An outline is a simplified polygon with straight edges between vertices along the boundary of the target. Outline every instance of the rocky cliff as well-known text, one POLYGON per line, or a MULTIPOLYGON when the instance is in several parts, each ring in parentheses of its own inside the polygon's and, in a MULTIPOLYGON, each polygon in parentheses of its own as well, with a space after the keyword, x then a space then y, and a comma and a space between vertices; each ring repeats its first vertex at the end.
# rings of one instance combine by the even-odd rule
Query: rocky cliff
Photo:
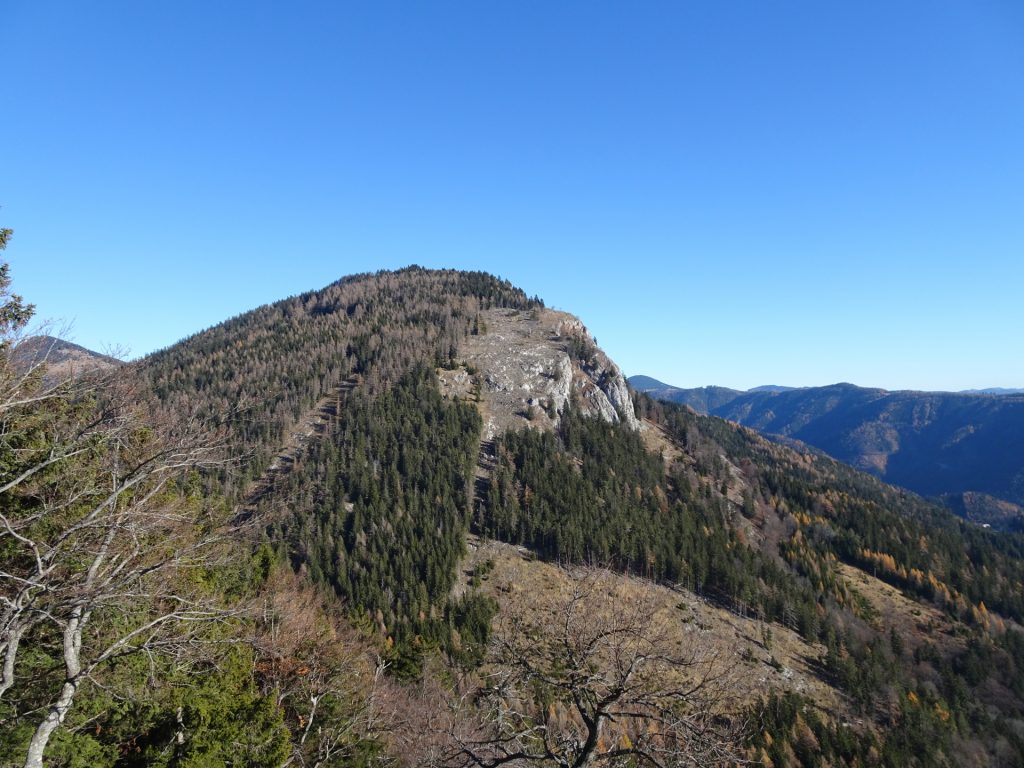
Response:
POLYGON ((461 364, 457 369, 440 371, 441 388, 448 396, 476 396, 484 419, 484 439, 490 439, 504 430, 528 423, 543 428, 553 428, 568 403, 574 400, 584 413, 600 416, 610 422, 623 422, 633 429, 640 429, 625 380, 618 368, 598 346, 581 321, 570 314, 548 309, 517 310, 501 308, 481 311, 475 334, 469 336, 458 352, 461 364))

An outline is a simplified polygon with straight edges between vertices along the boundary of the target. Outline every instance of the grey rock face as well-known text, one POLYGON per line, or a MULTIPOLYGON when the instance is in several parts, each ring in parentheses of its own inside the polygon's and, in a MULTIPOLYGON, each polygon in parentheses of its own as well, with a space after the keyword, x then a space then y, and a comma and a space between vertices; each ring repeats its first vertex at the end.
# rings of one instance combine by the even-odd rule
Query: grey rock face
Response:
MULTIPOLYGON (((617 367, 599 350, 583 324, 572 315, 547 309, 527 311, 492 309, 481 314, 484 332, 468 338, 459 355, 474 372, 480 406, 485 422, 485 440, 503 431, 527 425, 550 429, 558 423, 559 415, 574 397, 585 413, 599 416, 610 422, 624 421, 632 430, 639 427, 625 381, 617 367), (589 353, 586 359, 574 359, 569 353, 582 347, 589 353)), ((467 369, 440 373, 442 392, 465 395, 467 369)))
POLYGON ((620 371, 612 364, 613 375, 610 376, 604 391, 608 399, 617 412, 622 414, 627 424, 634 430, 639 428, 639 423, 636 417, 626 382, 620 371))

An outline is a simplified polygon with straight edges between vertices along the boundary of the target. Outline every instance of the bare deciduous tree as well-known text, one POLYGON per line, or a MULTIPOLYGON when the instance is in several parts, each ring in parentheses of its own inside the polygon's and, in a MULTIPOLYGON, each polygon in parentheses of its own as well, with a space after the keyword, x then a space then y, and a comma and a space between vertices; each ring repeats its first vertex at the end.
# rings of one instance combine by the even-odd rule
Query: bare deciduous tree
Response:
POLYGON ((67 715, 81 686, 112 660, 133 653, 178 654, 195 642, 197 625, 225 618, 197 584, 178 576, 193 565, 206 564, 221 533, 218 522, 206 515, 201 504, 181 493, 176 484, 192 470, 220 462, 216 443, 194 425, 156 427, 137 412, 130 392, 118 391, 117 382, 80 378, 44 383, 45 361, 34 361, 28 370, 19 370, 12 358, 16 335, 30 318, 32 309, 8 292, 6 264, 0 278, 3 317, 0 362, 0 698, 14 695, 26 638, 32 637, 34 657, 53 648, 52 666, 61 671, 52 690, 44 693, 51 677, 33 684, 30 697, 39 718, 25 757, 26 768, 41 766, 46 744, 67 715))
POLYGON ((92 466, 82 466, 70 477, 58 477, 55 485, 39 490, 41 503, 27 519, 5 522, 5 528, 17 539, 28 567, 21 573, 1 573, 0 578, 17 581, 19 592, 28 594, 28 622, 43 621, 59 633, 64 677, 32 739, 25 762, 26 768, 42 765, 42 755, 52 733, 65 718, 82 683, 110 660, 132 653, 178 654, 194 641, 197 624, 221 620, 225 614, 177 573, 184 568, 200 565, 216 539, 215 524, 197 520, 195 507, 169 488, 170 482, 206 460, 206 448, 184 442, 145 448, 151 439, 128 420, 102 435, 103 451, 92 466))
POLYGON ((517 606, 499 624, 482 685, 464 695, 447 719, 448 744, 440 762, 453 766, 549 765, 564 768, 627 765, 653 766, 710 766, 736 763, 741 723, 729 698, 728 667, 710 648, 683 642, 678 631, 672 632, 649 598, 628 595, 616 588, 616 578, 606 571, 573 571, 570 592, 551 615, 535 606, 517 606), (479 714, 475 717, 465 716, 469 707, 479 714))
POLYGON ((264 688, 274 695, 292 733, 292 754, 287 764, 312 768, 355 761, 370 740, 380 737, 387 726, 378 696, 386 666, 369 646, 322 596, 298 574, 278 568, 271 576, 258 610, 256 646, 260 657, 258 667, 264 688))

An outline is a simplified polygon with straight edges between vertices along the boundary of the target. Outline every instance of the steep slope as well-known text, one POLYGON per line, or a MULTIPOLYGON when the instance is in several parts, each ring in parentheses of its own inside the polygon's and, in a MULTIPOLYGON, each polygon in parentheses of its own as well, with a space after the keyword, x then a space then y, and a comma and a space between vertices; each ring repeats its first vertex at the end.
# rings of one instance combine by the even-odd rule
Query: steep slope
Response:
MULTIPOLYGON (((928 496, 954 495, 960 498, 959 506, 971 509, 972 494, 985 494, 1020 506, 1024 501, 1024 397, 920 392, 892 392, 840 384, 830 386, 780 391, 752 391, 738 394, 726 402, 712 403, 702 397, 703 390, 648 390, 652 396, 686 404, 701 412, 732 420, 768 434, 799 440, 821 449, 840 460, 892 482, 928 496)), ((971 514, 984 516, 984 509, 978 506, 971 514)))
POLYGON ((860 732, 893 765, 909 764, 908 738, 921 739, 924 732, 891 730, 894 721, 908 725, 914 713, 899 702, 904 694, 911 703, 936 694, 928 680, 947 674, 928 725, 930 744, 913 748, 928 756, 922 764, 943 764, 1000 737, 965 728, 939 736, 950 710, 970 719, 991 706, 1008 715, 1018 704, 1002 710, 990 670, 964 684, 957 670, 996 637, 994 653, 1016 670, 1017 646, 1016 629, 1005 633, 1003 621, 1021 619, 1021 540, 1001 538, 964 526, 947 512, 825 458, 796 453, 722 421, 641 400, 645 420, 641 437, 591 419, 565 415, 556 434, 531 430, 507 433, 496 441, 497 458, 477 526, 490 537, 524 546, 540 557, 557 562, 606 563, 675 588, 689 606, 705 599, 738 615, 796 630, 807 641, 824 643, 821 652, 803 651, 804 658, 816 659, 824 679, 841 688, 840 703, 826 705, 827 712, 861 718, 881 729, 860 732), (979 703, 969 705, 954 689, 971 690, 979 703), (665 464, 643 448, 659 442, 665 464))

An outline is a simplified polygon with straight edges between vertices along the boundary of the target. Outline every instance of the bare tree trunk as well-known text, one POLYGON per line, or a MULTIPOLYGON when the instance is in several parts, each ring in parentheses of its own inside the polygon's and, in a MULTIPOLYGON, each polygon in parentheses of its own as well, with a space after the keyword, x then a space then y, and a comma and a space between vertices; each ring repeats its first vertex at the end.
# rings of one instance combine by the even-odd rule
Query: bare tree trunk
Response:
MULTIPOLYGON (((50 707, 45 718, 36 729, 29 747, 24 768, 41 768, 44 751, 53 732, 64 720, 72 705, 81 680, 81 650, 83 631, 91 615, 86 603, 80 602, 72 607, 63 635, 63 657, 65 669, 65 681, 57 698, 50 707)), ((123 513, 108 530, 101 545, 90 566, 85 581, 86 590, 90 589, 106 559, 111 545, 120 529, 124 519, 123 513)), ((115 480, 115 493, 118 485, 115 480)))
POLYGON ((17 626, 9 630, 0 650, 3 654, 2 668, 0 668, 0 698, 14 685, 15 663, 20 640, 25 630, 25 626, 17 626))
POLYGON ((54 730, 61 724, 72 705, 80 683, 81 667, 80 655, 83 629, 89 618, 89 614, 82 605, 78 605, 72 611, 64 632, 64 647, 65 681, 57 698, 50 707, 46 716, 36 729, 28 749, 24 768, 42 768, 44 751, 54 730))
POLYGON ((596 720, 584 719, 587 726, 587 739, 578 758, 573 764, 573 768, 586 768, 592 764, 597 756, 602 719, 599 715, 596 720))
POLYGON ((51 707, 46 716, 37 728, 29 745, 24 768, 42 768, 44 751, 53 732, 61 723, 72 704, 78 685, 78 680, 68 680, 64 684, 58 698, 51 707))

